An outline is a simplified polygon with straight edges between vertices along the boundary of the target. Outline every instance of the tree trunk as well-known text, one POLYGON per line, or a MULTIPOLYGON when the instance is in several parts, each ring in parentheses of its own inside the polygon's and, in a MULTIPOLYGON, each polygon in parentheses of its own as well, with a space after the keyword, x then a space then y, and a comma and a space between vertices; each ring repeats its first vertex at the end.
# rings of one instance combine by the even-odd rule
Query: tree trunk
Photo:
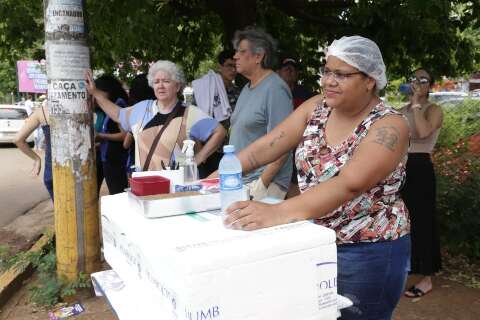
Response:
POLYGON ((224 25, 224 37, 223 42, 225 46, 230 47, 232 46, 232 41, 235 31, 243 29, 248 26, 255 24, 257 11, 257 0, 207 0, 207 6, 215 12, 222 18, 224 25))

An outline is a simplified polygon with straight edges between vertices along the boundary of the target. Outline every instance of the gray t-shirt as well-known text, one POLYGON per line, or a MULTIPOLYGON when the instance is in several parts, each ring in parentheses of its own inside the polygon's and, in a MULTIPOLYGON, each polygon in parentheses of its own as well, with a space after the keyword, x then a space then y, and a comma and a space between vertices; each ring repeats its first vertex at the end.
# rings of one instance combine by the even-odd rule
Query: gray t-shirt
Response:
MULTIPOLYGON (((250 88, 249 83, 244 86, 237 101, 234 112, 231 117, 231 130, 229 143, 234 145, 237 152, 243 149, 256 140, 269 132, 289 115, 292 113, 293 109, 291 93, 287 85, 276 73, 272 73, 263 80, 254 88, 250 88)), ((291 179, 292 169, 292 159, 291 152, 289 158, 274 178, 273 181, 287 191, 291 179)), ((257 179, 266 167, 262 167, 244 176, 244 183, 248 183, 257 179)))

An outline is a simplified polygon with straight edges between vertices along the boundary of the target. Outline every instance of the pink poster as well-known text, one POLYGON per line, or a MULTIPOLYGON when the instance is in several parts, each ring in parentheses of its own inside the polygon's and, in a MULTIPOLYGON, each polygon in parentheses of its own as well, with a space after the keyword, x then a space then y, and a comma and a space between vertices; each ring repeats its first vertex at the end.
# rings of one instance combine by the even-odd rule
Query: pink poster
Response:
POLYGON ((48 84, 45 68, 45 61, 32 61, 22 60, 17 62, 17 72, 19 87, 19 92, 40 93, 46 93, 47 88, 48 84))

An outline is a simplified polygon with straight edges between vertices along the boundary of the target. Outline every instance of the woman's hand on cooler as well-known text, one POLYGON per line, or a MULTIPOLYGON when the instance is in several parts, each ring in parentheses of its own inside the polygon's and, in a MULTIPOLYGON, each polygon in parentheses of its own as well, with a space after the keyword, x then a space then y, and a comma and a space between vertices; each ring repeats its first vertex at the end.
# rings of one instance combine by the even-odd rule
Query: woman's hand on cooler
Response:
POLYGON ((31 172, 32 176, 38 176, 40 174, 41 168, 41 159, 39 158, 37 159, 35 159, 34 162, 31 172))
POLYGON ((278 208, 278 205, 265 203, 254 201, 240 201, 234 203, 227 208, 226 217, 224 220, 224 225, 229 228, 248 231, 292 222, 285 217, 278 208))

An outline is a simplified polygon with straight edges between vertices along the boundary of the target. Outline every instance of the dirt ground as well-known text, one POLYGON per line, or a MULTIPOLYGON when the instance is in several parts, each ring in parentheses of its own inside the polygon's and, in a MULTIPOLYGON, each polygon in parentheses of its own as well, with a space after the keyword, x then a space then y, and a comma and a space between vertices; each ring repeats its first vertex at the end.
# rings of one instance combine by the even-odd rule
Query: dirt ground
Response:
MULTIPOLYGON (((402 297, 393 317, 394 320, 476 320, 480 319, 480 289, 471 288, 454 281, 448 280, 441 276, 438 276, 433 278, 434 289, 429 293, 423 297, 414 299, 402 297)), ((407 287, 415 284, 419 278, 415 276, 411 276, 408 280, 407 287)))
MULTIPOLYGON (((423 297, 418 299, 414 299, 402 298, 394 314, 393 320, 476 320, 480 319, 480 289, 469 288, 457 282, 452 281, 439 277, 434 277, 434 290, 423 297)), ((28 303, 28 284, 26 283, 9 301, 0 314, 0 320, 44 320, 48 319, 48 310, 44 310, 36 308, 28 303)), ((105 299, 101 297, 84 297, 79 300, 85 308, 85 312, 71 319, 96 320, 115 320, 117 318, 111 310, 105 299)), ((416 277, 409 277, 409 285, 415 283, 416 277)))
MULTIPOLYGON (((49 319, 48 312, 52 309, 44 309, 36 307, 29 303, 29 293, 28 286, 31 282, 31 279, 26 281, 20 290, 15 293, 3 308, 0 313, 0 320, 45 320, 49 319)), ((79 298, 79 301, 86 310, 82 313, 70 319, 75 320, 114 320, 118 319, 112 311, 104 298, 100 297, 94 297, 85 295, 79 298)))

